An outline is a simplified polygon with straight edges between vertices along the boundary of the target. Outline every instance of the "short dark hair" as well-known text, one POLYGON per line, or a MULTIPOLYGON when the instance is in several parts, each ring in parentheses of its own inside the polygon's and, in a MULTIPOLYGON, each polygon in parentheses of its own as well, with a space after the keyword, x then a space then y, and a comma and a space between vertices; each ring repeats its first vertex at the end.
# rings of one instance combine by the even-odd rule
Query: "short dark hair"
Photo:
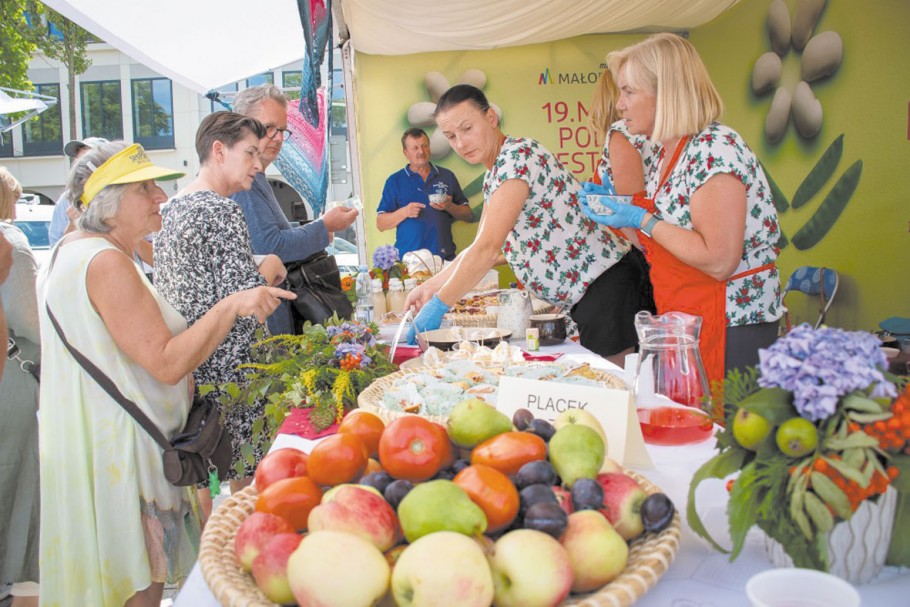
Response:
POLYGON ((476 87, 466 84, 459 84, 452 87, 441 96, 438 101, 434 116, 438 116, 441 112, 445 111, 465 101, 469 101, 475 105, 481 112, 485 112, 490 109, 490 105, 486 97, 482 91, 476 87))
POLYGON ((417 139, 422 138, 426 138, 429 142, 429 138, 427 134, 423 129, 416 127, 411 127, 405 131, 401 138, 402 149, 405 149, 406 145, 406 140, 409 138, 413 138, 417 139))
POLYGON ((200 164, 205 164, 208 159, 213 143, 218 140, 230 148, 239 141, 251 133, 261 140, 266 134, 266 130, 262 123, 253 118, 233 112, 219 111, 206 116, 200 124, 197 131, 195 145, 200 164))

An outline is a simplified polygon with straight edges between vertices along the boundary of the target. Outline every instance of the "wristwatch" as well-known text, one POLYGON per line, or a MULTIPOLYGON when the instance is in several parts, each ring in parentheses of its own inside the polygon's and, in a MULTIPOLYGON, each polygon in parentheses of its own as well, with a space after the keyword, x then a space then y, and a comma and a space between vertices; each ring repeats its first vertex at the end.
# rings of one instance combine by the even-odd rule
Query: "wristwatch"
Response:
POLYGON ((653 213, 651 217, 640 229, 643 233, 649 237, 652 237, 652 230, 657 224, 661 220, 656 217, 653 213))

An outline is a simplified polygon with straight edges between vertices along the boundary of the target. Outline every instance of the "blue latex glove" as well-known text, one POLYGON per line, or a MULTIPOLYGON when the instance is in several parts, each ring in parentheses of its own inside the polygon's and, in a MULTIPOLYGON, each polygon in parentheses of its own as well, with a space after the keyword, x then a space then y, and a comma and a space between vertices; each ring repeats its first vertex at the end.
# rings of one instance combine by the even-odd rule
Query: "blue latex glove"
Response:
POLYGON ((421 332, 438 329, 440 327, 444 314, 449 311, 450 307, 445 304, 439 299, 438 295, 434 295, 421 309, 413 321, 409 330, 407 339, 409 345, 417 345, 417 330, 421 332))
POLYGON ((646 212, 643 208, 637 206, 616 201, 609 197, 615 194, 602 194, 600 186, 587 182, 583 186, 585 191, 579 193, 578 197, 583 211, 587 217, 598 224, 618 228, 630 227, 640 229, 646 212), (598 214, 590 209, 586 194, 606 195, 599 200, 610 210, 613 214, 598 214))

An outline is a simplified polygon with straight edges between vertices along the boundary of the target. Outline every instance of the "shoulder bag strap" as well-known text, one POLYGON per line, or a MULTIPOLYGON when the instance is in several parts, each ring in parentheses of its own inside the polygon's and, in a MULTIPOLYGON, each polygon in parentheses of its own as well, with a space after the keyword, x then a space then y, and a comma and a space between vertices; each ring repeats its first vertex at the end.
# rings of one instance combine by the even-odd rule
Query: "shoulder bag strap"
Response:
MULTIPOLYGON (((73 346, 69 342, 45 298, 46 309, 51 322, 66 348, 83 369, 119 404, 124 408, 164 451, 170 450, 172 446, 160 430, 135 403, 123 395, 110 378, 73 346)), ((56 258, 57 249, 55 249, 48 275, 53 268, 53 264, 56 258)))

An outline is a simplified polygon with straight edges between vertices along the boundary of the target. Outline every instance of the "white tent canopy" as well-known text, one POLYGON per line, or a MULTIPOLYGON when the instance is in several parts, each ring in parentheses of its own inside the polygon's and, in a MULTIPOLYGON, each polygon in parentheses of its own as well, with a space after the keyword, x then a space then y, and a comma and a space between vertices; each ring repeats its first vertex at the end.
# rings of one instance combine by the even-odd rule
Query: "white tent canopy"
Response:
MULTIPOLYGON (((739 0, 422 0, 334 0, 342 5, 332 13, 342 15, 353 47, 357 52, 394 55, 443 50, 478 50, 551 41, 586 34, 655 29, 691 29, 714 18, 739 0)), ((133 0, 44 0, 46 4, 119 50, 186 87, 202 93, 303 58, 304 40, 296 0, 271 0, 257 5, 246 0, 155 0, 150 4, 133 0)))

